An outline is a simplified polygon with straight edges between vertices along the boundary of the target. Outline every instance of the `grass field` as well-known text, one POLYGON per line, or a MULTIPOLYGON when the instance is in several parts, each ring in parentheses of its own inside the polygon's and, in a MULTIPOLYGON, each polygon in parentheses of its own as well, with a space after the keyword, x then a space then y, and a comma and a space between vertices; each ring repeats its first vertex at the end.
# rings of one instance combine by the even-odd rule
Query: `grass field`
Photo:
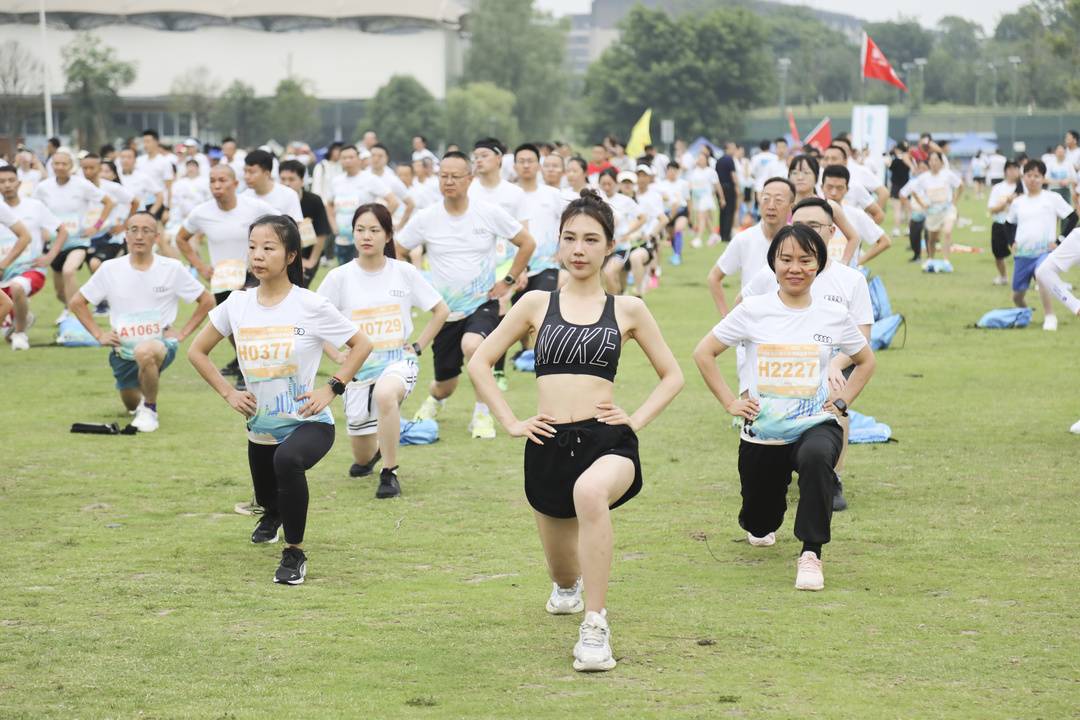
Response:
MULTIPOLYGON (((873 263, 908 322, 906 347, 879 354, 878 371, 856 408, 892 425, 898 444, 852 447, 844 480, 851 509, 834 517, 833 542, 825 548, 826 591, 803 594, 792 589, 797 551, 790 512, 773 549, 749 548, 738 526, 737 433, 692 366, 691 349, 716 320, 703 277, 721 248, 690 250, 682 268, 665 267, 662 288, 647 298, 687 376, 686 389, 640 437, 646 489, 615 515, 616 549, 608 608, 618 669, 602 675, 577 675, 570 664, 579 619, 549 617, 543 607, 550 587, 522 483, 522 440, 471 441, 464 432, 473 395, 467 387, 446 407, 439 444, 403 449, 400 500, 374 501, 375 479, 348 479, 349 449, 342 423, 331 454, 310 473, 309 576, 301 588, 271 584, 281 546, 255 547, 247 540, 254 523, 230 510, 251 494, 241 419, 200 380, 183 357, 164 375, 159 433, 135 437, 70 435, 72 421, 127 423, 102 350, 41 347, 20 354, 1 347, 0 525, 7 533, 0 599, 0 718, 719 718, 1080 718, 1080 609, 1077 598, 1080 439, 1066 431, 1080 415, 1076 364, 1080 322, 1063 314, 1056 335, 1033 328, 1014 331, 966 330, 986 309, 1009 306, 1009 289, 994 286, 990 253, 955 256, 952 276, 923 275, 898 246, 873 263)), ((629 348, 620 367, 616 399, 627 408, 642 400, 655 379, 637 348, 629 348)), ((42 293, 32 343, 50 343, 57 301, 42 293)), ((520 415, 535 408, 531 377, 512 373, 510 401, 520 415)), ((956 240, 987 248, 988 233, 963 228, 956 240)), ((964 213, 985 229, 983 205, 967 200, 964 213)), ((405 404, 410 414, 424 396, 420 391, 405 404)), ((430 380, 430 359, 424 358, 422 384, 430 380)))

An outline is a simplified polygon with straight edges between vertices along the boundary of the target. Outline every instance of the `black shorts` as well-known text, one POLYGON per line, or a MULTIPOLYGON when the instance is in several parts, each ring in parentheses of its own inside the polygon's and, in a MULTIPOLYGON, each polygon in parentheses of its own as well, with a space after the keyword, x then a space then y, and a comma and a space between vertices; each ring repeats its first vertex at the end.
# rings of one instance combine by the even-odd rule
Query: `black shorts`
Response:
POLYGON ((989 184, 991 187, 1003 181, 1003 178, 995 178, 989 180, 989 184))
POLYGON ((890 187, 890 198, 895 199, 899 199, 902 186, 894 183, 890 187))
MULTIPOLYGON (((51 263, 50 266, 54 272, 60 273, 63 269, 64 264, 68 256, 72 253, 80 250, 84 251, 89 258, 90 248, 71 248, 61 251, 51 263)), ((82 267, 85 262, 85 257, 84 260, 76 270, 82 267)))
POLYGON ((1014 243, 1016 232, 1016 225, 1011 223, 1002 223, 994 222, 991 227, 991 247, 993 255, 996 259, 1003 259, 1010 256, 1010 246, 1014 243))
POLYGON ((142 210, 152 215, 156 220, 161 221, 167 209, 164 205, 160 206, 156 212, 151 211, 152 204, 147 204, 142 210))
POLYGON ((681 217, 689 219, 689 214, 688 207, 684 205, 676 212, 672 216, 667 226, 669 228, 673 230, 677 219, 681 217))
POLYGON ((625 457, 634 463, 635 477, 627 492, 610 507, 615 508, 627 502, 640 492, 643 482, 636 434, 628 425, 606 425, 594 419, 584 421, 554 425, 556 432, 555 438, 545 438, 543 446, 527 439, 524 455, 524 486, 528 502, 538 512, 554 518, 575 518, 576 512, 573 497, 574 487, 579 477, 599 458, 609 455, 625 457))
MULTIPOLYGON (((234 291, 230 290, 214 293, 216 305, 221 305, 229 296, 234 291)), ((256 287, 259 283, 256 277, 248 271, 245 281, 244 288, 245 289, 256 287)))
POLYGON ((520 298, 529 291, 537 290, 549 292, 555 292, 558 288, 559 269, 550 268, 542 271, 528 278, 528 281, 525 289, 514 294, 511 299, 512 303, 517 303, 520 298))
POLYGON ((973 177, 973 183, 979 185, 985 185, 986 183, 986 178, 984 177, 973 177))
POLYGON ((623 269, 629 273, 631 270, 631 265, 630 254, 639 249, 643 249, 647 251, 648 255, 643 264, 647 266, 655 259, 656 255, 655 247, 651 243, 647 245, 640 245, 633 248, 626 254, 623 264, 623 269))
POLYGON ((115 258, 125 250, 125 243, 111 243, 109 235, 103 235, 91 239, 91 249, 88 256, 91 258, 95 258, 102 262, 115 258))
POLYGON ((499 324, 499 301, 491 300, 476 309, 471 315, 460 320, 445 323, 433 340, 432 347, 435 381, 444 381, 459 377, 465 357, 460 344, 466 333, 474 333, 486 338, 499 324))
POLYGON ((747 203, 752 202, 753 198, 753 187, 744 187, 743 190, 743 201, 747 203))

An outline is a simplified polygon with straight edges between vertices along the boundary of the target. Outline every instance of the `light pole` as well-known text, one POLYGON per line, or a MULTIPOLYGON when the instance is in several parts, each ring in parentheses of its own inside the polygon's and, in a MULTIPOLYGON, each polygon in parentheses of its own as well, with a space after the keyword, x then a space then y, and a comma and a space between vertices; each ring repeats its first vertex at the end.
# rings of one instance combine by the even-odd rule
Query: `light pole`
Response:
POLYGON ((913 96, 911 91, 912 81, 912 71, 915 66, 912 62, 903 62, 901 66, 904 73, 905 79, 909 87, 907 101, 908 99, 908 109, 910 114, 912 108, 913 96))
POLYGON ((998 66, 993 63, 987 63, 988 68, 992 71, 993 75, 992 98, 992 106, 997 107, 998 66))
POLYGON ((1022 61, 1021 57, 1013 55, 1008 57, 1008 61, 1012 65, 1013 71, 1013 103, 1011 125, 1011 142, 1014 153, 1015 151, 1016 126, 1019 90, 1018 75, 1018 68, 1022 61))
POLYGON ((925 67, 928 62, 928 58, 914 58, 914 64, 918 67, 919 73, 919 103, 920 109, 925 99, 925 67))
POLYGON ((781 119, 785 118, 786 94, 786 87, 789 68, 792 62, 790 58, 786 57, 782 57, 777 59, 780 82, 779 109, 781 119))
POLYGON ((981 80, 983 73, 982 66, 976 65, 974 69, 975 78, 974 89, 974 103, 975 107, 979 107, 979 93, 981 80))
POLYGON ((47 42, 46 29, 45 0, 40 0, 39 9, 39 20, 43 57, 42 67, 43 75, 43 89, 45 117, 45 133, 47 138, 53 137, 53 124, 52 101, 49 83, 49 50, 47 42))

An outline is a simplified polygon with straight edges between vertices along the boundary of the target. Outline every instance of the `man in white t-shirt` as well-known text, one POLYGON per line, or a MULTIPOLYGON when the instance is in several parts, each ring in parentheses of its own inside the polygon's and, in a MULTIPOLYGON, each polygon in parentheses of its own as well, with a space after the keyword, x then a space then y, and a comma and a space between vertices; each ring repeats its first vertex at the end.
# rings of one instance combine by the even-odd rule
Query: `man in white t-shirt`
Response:
POLYGON ((773 177, 786 177, 787 171, 786 166, 782 172, 778 172, 778 156, 771 151, 771 142, 763 139, 759 144, 759 152, 751 158, 751 171, 754 183, 755 192, 760 193, 765 181, 773 177))
POLYGON ((415 200, 408 194, 408 189, 393 170, 388 169, 389 161, 389 152, 385 145, 377 143, 370 148, 371 158, 369 173, 383 182, 395 196, 399 202, 399 209, 393 213, 396 228, 400 229, 408 222, 416 207, 415 200))
MULTIPOLYGON (((843 134, 834 140, 833 144, 839 146, 844 150, 846 165, 852 178, 852 183, 860 185, 870 192, 875 196, 878 207, 883 210, 887 205, 889 197, 888 189, 883 184, 881 175, 857 161, 851 142, 847 135, 843 134)), ((875 219, 875 223, 884 220, 884 215, 879 219, 875 219)))
POLYGON ((425 159, 430 161, 433 169, 438 163, 438 158, 427 146, 427 141, 425 137, 421 135, 417 135, 412 138, 412 146, 413 150, 411 158, 414 163, 425 159))
MULTIPOLYGON (((467 362, 483 340, 499 324, 498 299, 509 294, 527 267, 536 245, 528 230, 497 205, 471 200, 469 190, 472 174, 469 159, 463 153, 452 151, 443 156, 438 177, 444 201, 420 211, 395 239, 405 251, 422 246, 426 248, 433 286, 439 291, 450 309, 450 317, 433 342, 434 380, 430 387, 430 394, 416 414, 416 419, 435 419, 444 402, 456 389, 463 364, 467 362), (496 279, 496 242, 506 237, 518 250, 505 277, 496 279)), ((473 437, 486 439, 495 437, 494 422, 485 404, 475 403, 471 428, 473 437)))
MULTIPOLYGON (((13 301, 13 322, 5 329, 5 336, 11 342, 13 350, 28 350, 30 346, 26 331, 34 319, 29 310, 29 298, 45 285, 45 271, 49 258, 42 255, 46 234, 58 233, 56 244, 61 246, 66 236, 66 229, 40 201, 20 197, 20 184, 16 168, 10 165, 2 165, 0 169, 0 195, 4 201, 0 203, 0 288, 13 301)), ((6 312, 0 319, 7 322, 6 312)))
POLYGON ((151 213, 155 218, 162 218, 165 202, 165 187, 157 178, 146 171, 139 168, 134 150, 130 148, 122 148, 118 154, 117 170, 120 183, 139 200, 139 209, 144 209, 151 213))
POLYGON ((134 411, 133 427, 142 432, 152 432, 159 427, 157 404, 160 375, 174 359, 179 343, 197 329, 214 305, 213 297, 187 270, 180 261, 155 255, 154 248, 159 230, 157 220, 150 213, 140 212, 128 218, 125 228, 129 255, 106 261, 71 300, 71 311, 100 344, 111 347, 109 361, 122 401, 129 412, 134 411), (110 330, 105 331, 98 327, 88 308, 89 304, 108 303, 110 330), (178 330, 172 326, 176 319, 178 300, 197 303, 197 307, 188 321, 178 330))
MULTIPOLYGON (((1059 194, 1042 189, 1045 179, 1045 164, 1039 160, 1029 160, 1023 167, 1023 182, 1025 194, 1014 199, 1008 209, 1007 221, 1016 224, 1014 260, 1014 273, 1012 281, 1013 299, 1017 307, 1026 307, 1025 296, 1036 271, 1054 248, 1058 237, 1058 219, 1065 219, 1074 214, 1073 209, 1059 194)), ((1038 290, 1044 309, 1044 330, 1057 331, 1057 319, 1053 311, 1050 289, 1040 283, 1038 290)))
POLYGON ((1053 153, 1046 162, 1047 171, 1046 178, 1050 190, 1059 194, 1072 205, 1078 178, 1075 166, 1068 158, 1066 149, 1063 144, 1058 144, 1053 153))
MULTIPOLYGON (((101 178, 101 159, 97 154, 89 153, 80 160, 83 177, 106 192, 114 201, 115 205, 113 211, 106 219, 100 233, 91 238, 91 248, 87 263, 92 274, 98 270, 102 263, 121 254, 125 247, 124 226, 128 217, 139 209, 138 199, 129 189, 119 183, 101 178)), ((106 312, 107 308, 98 308, 98 315, 106 312)))
MULTIPOLYGON (((887 233, 865 212, 859 208, 844 201, 848 197, 850 176, 847 168, 841 165, 829 165, 822 172, 822 191, 826 198, 842 205, 844 215, 858 233, 861 244, 870 247, 861 255, 855 253, 850 261, 852 266, 864 265, 891 246, 891 241, 887 233)), ((826 239, 831 258, 837 259, 842 256, 847 244, 846 237, 834 235, 826 239)))
POLYGON ((362 205, 382 201, 393 214, 399 204, 397 198, 388 186, 372 174, 363 172, 359 149, 351 145, 342 148, 339 158, 343 172, 332 180, 328 194, 323 197, 335 239, 335 251, 339 266, 356 258, 356 251, 352 236, 353 214, 362 205))
POLYGON ((873 192, 865 186, 864 168, 855 164, 860 171, 852 172, 845 144, 832 144, 822 154, 821 170, 822 174, 826 167, 838 165, 847 169, 849 175, 848 194, 845 198, 845 204, 858 207, 866 212, 874 222, 879 223, 883 221, 885 216, 882 207, 877 201, 873 192))
POLYGON ((161 149, 159 135, 156 130, 148 129, 143 131, 142 140, 144 154, 138 157, 136 168, 146 173, 161 190, 163 194, 163 204, 154 215, 159 221, 162 217, 164 208, 169 206, 171 188, 175 175, 175 170, 172 162, 167 154, 161 149))
POLYGON ((275 208, 278 214, 287 215, 299 224, 304 219, 297 192, 273 180, 274 158, 269 152, 262 150, 254 150, 244 157, 244 180, 247 187, 241 195, 257 198, 275 208))
POLYGON ((1005 181, 997 183, 991 187, 987 204, 988 210, 991 214, 991 248, 998 274, 993 281, 994 285, 1008 285, 1008 281, 1005 260, 1011 253, 1011 248, 1015 240, 1016 227, 1008 221, 1008 210, 1011 204, 1020 194, 1017 187, 1020 176, 1020 169, 1017 163, 1011 160, 1005 163, 1005 181))
POLYGON ((172 188, 172 202, 169 209, 168 221, 166 225, 166 234, 174 237, 181 224, 196 206, 211 199, 208 170, 206 175, 201 174, 200 166, 197 160, 190 159, 184 162, 183 175, 174 182, 172 188))

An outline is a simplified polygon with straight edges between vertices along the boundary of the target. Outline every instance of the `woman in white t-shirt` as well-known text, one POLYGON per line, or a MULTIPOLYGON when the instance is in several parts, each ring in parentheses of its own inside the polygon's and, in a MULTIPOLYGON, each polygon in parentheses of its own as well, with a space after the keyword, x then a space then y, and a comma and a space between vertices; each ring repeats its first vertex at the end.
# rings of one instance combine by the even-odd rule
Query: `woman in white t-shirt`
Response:
POLYGON ((798 472, 800 494, 794 529, 795 536, 803 542, 795 585, 797 589, 818 590, 825 588, 820 556, 822 546, 828 542, 836 480, 834 469, 842 451, 843 433, 838 422, 869 380, 875 365, 873 353, 844 305, 814 300, 810 288, 829 257, 826 244, 811 227, 798 223, 779 230, 766 255, 780 289, 776 292, 746 298, 699 342, 693 357, 708 387, 732 416, 744 418, 738 459, 743 501, 738 520, 752 546, 773 546, 786 509, 786 495, 792 472, 798 472), (717 367, 716 357, 733 345, 745 344, 749 391, 745 399, 733 393, 717 367), (830 389, 829 362, 837 351, 850 357, 856 368, 842 389, 830 389))
POLYGON ((201 376, 247 421, 249 462, 256 499, 265 510, 251 537, 253 543, 274 543, 283 524, 286 546, 273 582, 295 585, 304 582, 307 558, 301 548, 307 519, 308 491, 305 473, 329 451, 334 441, 334 420, 328 408, 335 395, 345 394, 347 378, 353 378, 373 348, 371 341, 323 297, 301 287, 303 274, 300 231, 291 217, 266 214, 251 224, 248 262, 258 286, 233 293, 210 313, 210 322, 193 341, 187 356, 201 376), (235 336, 239 364, 248 390, 236 390, 215 367, 208 354, 228 336, 235 336), (336 346, 349 345, 349 354, 327 384, 315 389, 315 380, 325 342, 336 346))
POLYGON ((715 197, 724 198, 715 168, 710 166, 709 161, 711 157, 707 147, 703 147, 697 157, 695 165, 688 174, 692 210, 694 221, 694 237, 691 243, 693 247, 702 247, 702 233, 709 233, 709 245, 715 244, 712 232, 712 213, 717 207, 715 197))
POLYGON ((923 173, 912 179, 910 190, 916 201, 926 211, 925 228, 927 234, 927 252, 929 260, 923 269, 951 272, 952 268, 949 259, 952 231, 958 217, 956 205, 962 186, 960 178, 945 166, 944 156, 939 151, 932 151, 929 156, 929 172, 923 173), (945 266, 938 268, 933 263, 939 240, 942 240, 942 257, 945 266))
MULTIPOLYGON (((382 204, 363 204, 355 211, 352 223, 357 258, 330 271, 317 290, 371 339, 373 350, 356 376, 347 385, 344 402, 354 461, 348 474, 353 477, 368 476, 380 458, 384 461, 375 498, 390 498, 400 495, 397 455, 400 432, 400 406, 415 387, 419 372, 418 358, 442 327, 450 311, 440 295, 413 265, 388 257, 387 249, 393 250, 393 221, 390 212, 382 204), (412 311, 413 307, 432 312, 432 317, 414 342, 408 342, 413 330, 412 311)), ((340 361, 345 360, 334 347, 326 350, 340 361)))

